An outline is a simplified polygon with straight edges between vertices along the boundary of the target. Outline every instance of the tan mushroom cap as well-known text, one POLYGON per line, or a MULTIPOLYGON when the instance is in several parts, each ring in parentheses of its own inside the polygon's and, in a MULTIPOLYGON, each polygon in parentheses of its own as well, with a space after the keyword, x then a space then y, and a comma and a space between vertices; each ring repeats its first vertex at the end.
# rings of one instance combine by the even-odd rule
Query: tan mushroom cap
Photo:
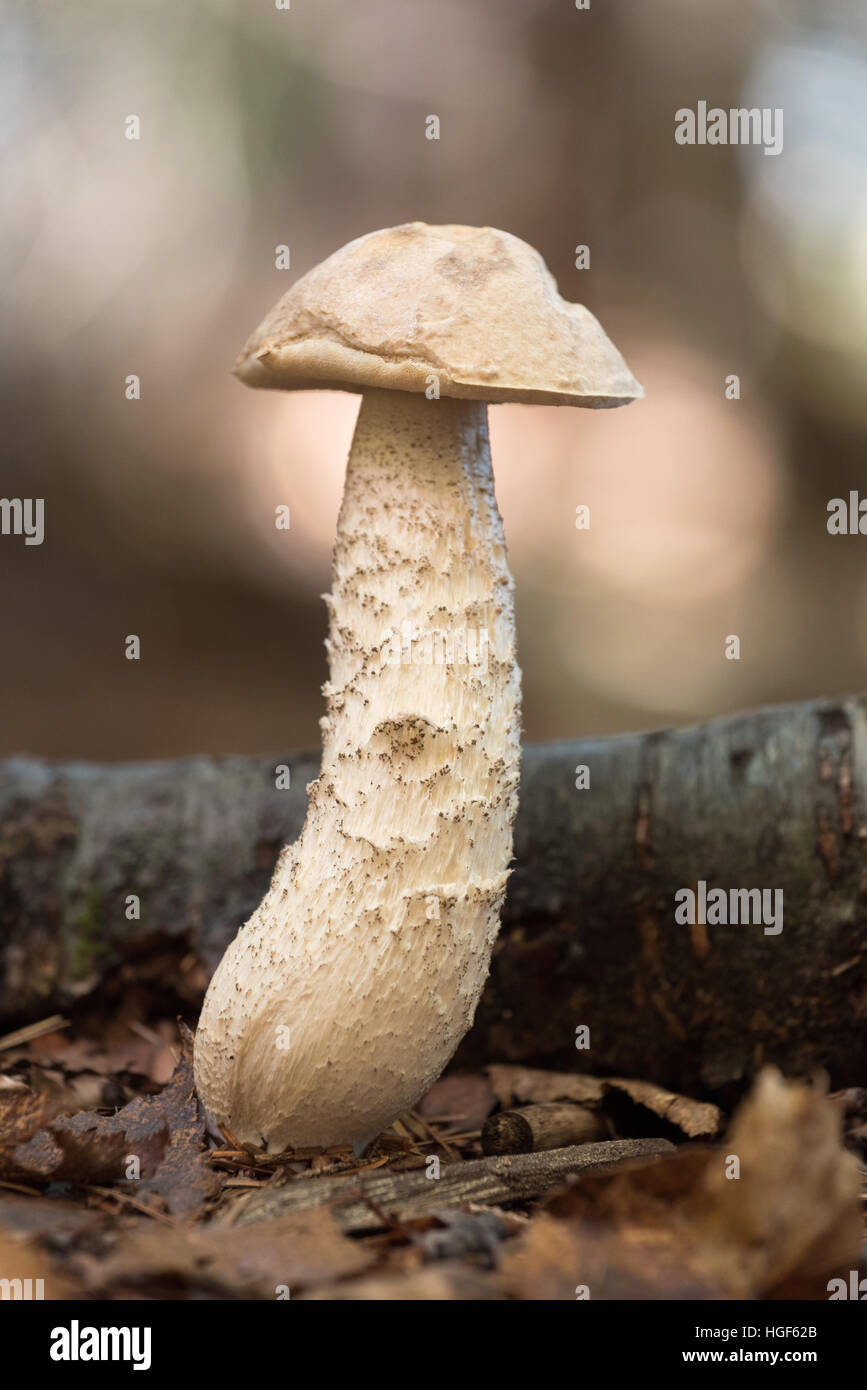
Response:
POLYGON ((514 235, 491 228, 429 225, 417 222, 375 232, 352 241, 302 277, 275 305, 246 344, 233 370, 249 386, 292 390, 381 388, 424 393, 435 374, 440 395, 491 402, 521 402, 603 407, 625 404, 644 393, 594 316, 581 305, 564 302, 540 254, 514 235))

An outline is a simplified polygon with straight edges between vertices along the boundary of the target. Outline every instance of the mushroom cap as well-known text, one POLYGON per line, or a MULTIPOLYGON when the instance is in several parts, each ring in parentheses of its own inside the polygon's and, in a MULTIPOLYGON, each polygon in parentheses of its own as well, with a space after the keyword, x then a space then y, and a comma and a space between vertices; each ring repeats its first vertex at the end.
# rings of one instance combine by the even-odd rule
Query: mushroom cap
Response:
POLYGON ((239 356, 233 371, 249 386, 292 390, 381 388, 424 393, 435 374, 440 395, 474 400, 607 407, 629 403, 644 393, 594 316, 581 305, 564 302, 540 254, 516 236, 496 229, 415 222, 367 234, 347 244, 297 281, 268 313, 239 356))

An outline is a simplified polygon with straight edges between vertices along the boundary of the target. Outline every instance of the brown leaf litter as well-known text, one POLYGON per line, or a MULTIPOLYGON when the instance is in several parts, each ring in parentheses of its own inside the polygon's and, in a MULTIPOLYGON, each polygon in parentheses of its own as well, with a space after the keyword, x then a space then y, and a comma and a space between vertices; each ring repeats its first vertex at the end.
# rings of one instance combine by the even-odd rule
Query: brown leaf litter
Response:
POLYGON ((612 1174, 587 1176, 551 1198, 523 1237, 503 1256, 500 1286, 513 1297, 534 1299, 617 1298, 741 1298, 777 1296, 790 1284, 819 1296, 829 1274, 857 1263, 862 1236, 857 1161, 841 1147, 839 1110, 807 1085, 785 1082, 776 1070, 767 1068, 737 1112, 724 1144, 718 1148, 687 1149, 649 1164, 631 1164, 612 1174))
POLYGON ((856 1266, 862 1237, 857 1160, 840 1141, 841 1116, 850 1149, 867 1150, 867 1092, 853 1088, 832 1098, 766 1069, 740 1107, 723 1142, 710 1145, 725 1125, 720 1109, 642 1080, 555 1073, 503 1064, 444 1077, 359 1160, 346 1146, 278 1155, 248 1152, 230 1142, 211 1148, 193 1086, 191 1033, 161 1020, 152 1024, 128 1013, 87 1031, 53 1018, 6 1038, 0 1082, 0 1277, 43 1279, 46 1297, 263 1299, 468 1301, 506 1299, 824 1297, 829 1276, 856 1266), (492 1111, 557 1102, 587 1107, 604 1121, 607 1143, 483 1159, 479 1132, 492 1111), (139 1179, 129 1178, 131 1156, 138 1160, 139 1179), (656 1155, 624 1161, 624 1152, 656 1155), (175 1055, 172 1077, 157 1092, 175 1055))

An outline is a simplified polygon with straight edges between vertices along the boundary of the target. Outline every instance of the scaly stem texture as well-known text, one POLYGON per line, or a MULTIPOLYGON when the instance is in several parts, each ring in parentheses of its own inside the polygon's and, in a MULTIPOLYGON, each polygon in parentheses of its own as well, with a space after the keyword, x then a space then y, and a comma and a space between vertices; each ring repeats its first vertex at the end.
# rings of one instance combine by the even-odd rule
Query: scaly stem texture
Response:
POLYGON ((307 820, 297 844, 283 852, 266 898, 226 952, 205 1000, 197 1042, 197 1081, 206 1107, 237 1140, 278 1149, 368 1140, 414 1103, 438 1075, 469 1028, 488 969, 511 857, 519 764, 520 673, 516 664, 511 580, 494 493, 484 404, 373 390, 364 396, 351 451, 335 549, 328 646, 330 667, 320 778, 311 785, 307 820))

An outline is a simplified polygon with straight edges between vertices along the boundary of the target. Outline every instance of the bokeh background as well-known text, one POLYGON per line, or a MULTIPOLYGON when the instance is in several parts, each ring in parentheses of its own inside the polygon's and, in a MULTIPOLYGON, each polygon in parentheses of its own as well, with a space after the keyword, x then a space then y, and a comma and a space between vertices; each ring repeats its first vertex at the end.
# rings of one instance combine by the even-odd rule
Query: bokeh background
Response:
POLYGON ((497 225, 540 249, 565 294, 595 312, 648 392, 645 401, 615 412, 506 406, 491 410, 495 471, 515 579, 528 739, 678 724, 761 703, 861 688, 867 666, 867 537, 828 536, 827 500, 867 486, 867 11, 860 0, 592 0, 589 12, 561 0, 294 0, 282 11, 269 0, 6 1, 0 44, 2 495, 46 498, 46 540, 40 548, 0 537, 0 751, 104 759, 317 746, 331 545, 358 396, 249 392, 228 374, 240 344, 293 279, 358 234, 411 220, 497 225), (784 108, 784 152, 675 144, 674 111, 707 104, 784 108), (141 636, 142 661, 124 659, 126 634, 141 636), (740 635, 741 661, 724 660, 726 635, 740 635), (591 506, 591 531, 575 531, 577 504, 591 506), (275 530, 274 508, 290 505, 292 530, 275 530), (291 246, 291 271, 274 268, 277 245, 291 246), (125 400, 125 377, 140 375, 141 400, 125 400), (440 116, 441 140, 425 139, 425 116, 440 116), (590 269, 575 269, 575 245, 590 245, 590 269), (141 140, 124 138, 127 115, 141 118, 141 140), (741 400, 725 399, 728 374, 740 376, 741 400))

